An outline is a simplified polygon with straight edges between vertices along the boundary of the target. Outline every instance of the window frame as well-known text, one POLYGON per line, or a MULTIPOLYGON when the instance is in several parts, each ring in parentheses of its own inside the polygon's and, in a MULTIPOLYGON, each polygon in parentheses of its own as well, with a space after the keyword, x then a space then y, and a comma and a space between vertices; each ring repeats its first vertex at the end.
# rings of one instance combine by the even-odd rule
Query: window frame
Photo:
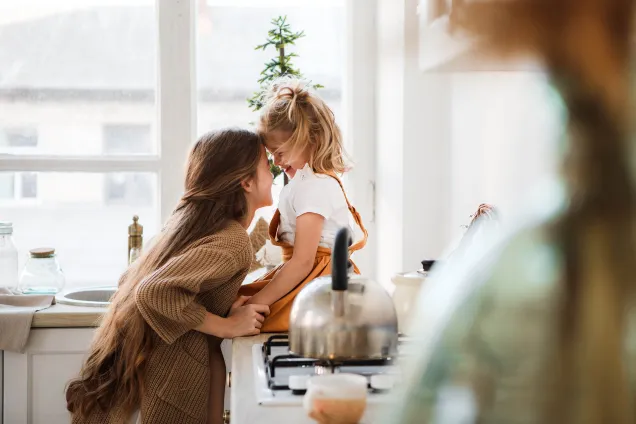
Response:
MULTIPOLYGON (((164 223, 170 216, 183 191, 183 183, 186 159, 190 147, 197 134, 197 107, 196 47, 197 1, 155 0, 157 51, 157 75, 155 83, 156 130, 153 135, 157 148, 157 154, 75 156, 71 155, 40 155, 0 153, 0 172, 38 172, 103 173, 136 172, 157 174, 156 196, 160 223, 164 223)), ((356 156, 356 166, 347 183, 351 199, 355 203, 370 227, 374 227, 375 205, 375 117, 376 43, 376 0, 345 0, 345 41, 347 59, 343 65, 343 108, 346 132, 346 148, 356 156)), ((366 249, 362 254, 372 270, 375 247, 366 249)))
POLYGON ((196 88, 195 45, 196 5, 194 1, 156 0, 155 5, 157 48, 157 79, 155 83, 156 96, 155 108, 157 116, 155 141, 157 146, 157 154, 76 156, 72 155, 40 155, 0 153, 0 172, 34 172, 105 173, 134 172, 157 174, 157 195, 159 208, 160 222, 166 222, 182 192, 183 175, 188 149, 196 133, 196 88))

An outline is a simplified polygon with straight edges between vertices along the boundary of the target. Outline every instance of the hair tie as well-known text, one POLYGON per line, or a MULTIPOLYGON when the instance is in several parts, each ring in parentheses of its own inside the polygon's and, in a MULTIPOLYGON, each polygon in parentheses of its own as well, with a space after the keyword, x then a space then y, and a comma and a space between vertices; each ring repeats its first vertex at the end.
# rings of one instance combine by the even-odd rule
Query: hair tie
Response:
POLYGON ((283 86, 278 89, 276 96, 279 99, 287 98, 292 99, 295 97, 295 93, 293 89, 292 88, 287 86, 283 86))

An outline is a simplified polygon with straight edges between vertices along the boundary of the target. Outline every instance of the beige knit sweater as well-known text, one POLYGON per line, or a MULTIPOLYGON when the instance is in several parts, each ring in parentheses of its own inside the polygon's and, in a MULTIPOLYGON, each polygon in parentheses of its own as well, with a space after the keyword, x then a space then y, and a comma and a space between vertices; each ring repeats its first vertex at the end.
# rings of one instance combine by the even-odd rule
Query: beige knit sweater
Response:
MULTIPOLYGON (((236 298, 238 290, 248 271, 253 255, 247 233, 241 225, 233 221, 224 230, 196 242, 180 255, 173 258, 139 284, 136 291, 135 300, 141 314, 155 332, 155 349, 149 360, 146 371, 146 392, 140 405, 142 422, 157 424, 179 423, 188 424, 202 424, 206 422, 210 380, 208 343, 220 343, 219 339, 209 337, 193 329, 203 321, 206 310, 220 316, 225 316, 236 298)), ((110 411, 95 411, 88 421, 75 416, 72 423, 126 423, 126 419, 115 405, 110 411)))

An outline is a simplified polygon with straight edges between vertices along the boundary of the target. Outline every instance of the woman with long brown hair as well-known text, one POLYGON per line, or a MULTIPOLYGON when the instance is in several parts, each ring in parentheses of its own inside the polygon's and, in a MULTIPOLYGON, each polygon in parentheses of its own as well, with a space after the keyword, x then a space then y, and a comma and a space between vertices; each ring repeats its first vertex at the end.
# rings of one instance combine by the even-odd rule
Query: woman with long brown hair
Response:
POLYGON ((485 45, 505 54, 522 52, 537 55, 543 62, 567 114, 569 153, 564 164, 565 202, 548 219, 517 231, 485 256, 442 270, 430 291, 423 294, 419 336, 428 341, 413 368, 405 395, 397 399, 390 422, 405 424, 415 423, 632 424, 636 421, 636 169, 634 161, 634 19, 636 0, 512 0, 508 1, 454 2, 453 23, 484 38, 485 45), (435 303, 435 297, 459 282, 462 295, 437 314, 439 328, 423 319, 435 303))
POLYGON ((222 339, 257 334, 269 309, 264 305, 244 305, 247 298, 236 299, 237 293, 254 257, 246 231, 257 209, 272 204, 271 188, 273 179, 261 137, 247 130, 227 129, 203 135, 193 147, 188 162, 184 195, 154 245, 128 269, 96 334, 87 359, 78 378, 70 383, 67 390, 67 406, 73 417, 73 423, 126 423, 138 410, 143 423, 220 423, 222 418, 225 370, 220 344, 222 339))

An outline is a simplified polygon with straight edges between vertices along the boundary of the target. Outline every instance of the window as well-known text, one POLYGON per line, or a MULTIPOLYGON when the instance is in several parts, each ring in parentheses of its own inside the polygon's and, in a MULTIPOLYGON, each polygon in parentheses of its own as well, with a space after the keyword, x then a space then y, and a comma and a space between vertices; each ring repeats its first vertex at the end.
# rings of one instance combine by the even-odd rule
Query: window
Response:
MULTIPOLYGON (((37 174, 30 172, 23 173, 11 173, 3 174, 0 180, 0 201, 19 201, 22 199, 37 199, 37 174)), ((38 145, 39 135, 37 129, 32 126, 7 126, 0 129, 0 153, 7 152, 12 153, 27 153, 36 149, 38 145)))
POLYGON ((28 147, 37 147, 38 143, 38 134, 37 129, 30 127, 8 127, 3 129, 0 135, 0 145, 5 149, 28 147))
MULTIPOLYGON (((333 110, 340 126, 344 126, 342 111, 342 92, 345 57, 344 53, 345 45, 345 0, 244 0, 231 2, 220 0, 199 1, 197 42, 198 108, 199 135, 212 129, 230 125, 246 127, 256 122, 258 115, 248 107, 247 100, 259 87, 258 80, 266 62, 276 55, 275 50, 257 51, 253 48, 263 43, 272 27, 271 21, 280 16, 285 16, 293 31, 304 31, 305 37, 298 39, 295 46, 287 46, 286 50, 297 54, 294 63, 307 79, 325 86, 318 92, 333 110)), ((281 175, 274 183, 274 205, 278 204, 278 197, 283 186, 283 179, 281 175)), ((270 219, 274 209, 258 211, 260 215, 270 219)))
POLYGON ((17 175, 13 173, 6 173, 4 174, 0 174, 0 200, 14 200, 16 191, 15 189, 16 179, 15 177, 17 175))
POLYGON ((153 153, 153 145, 151 139, 151 126, 140 124, 106 124, 103 128, 103 136, 104 154, 146 154, 153 153))
POLYGON ((19 174, 19 189, 17 190, 20 194, 20 197, 24 199, 32 199, 37 198, 37 189, 38 187, 37 174, 32 172, 25 172, 19 174))
MULTIPOLYGON (((135 174, 117 173, 107 175, 105 180, 104 191, 105 204, 123 204, 147 206, 153 202, 153 193, 151 189, 150 174, 135 174)), ((147 154, 152 152, 151 133, 151 125, 133 124, 106 124, 103 129, 104 154, 121 154, 125 155, 140 154, 147 154)))
POLYGON ((162 171, 158 140, 154 137, 156 110, 155 90, 157 31, 154 0, 139 0, 113 5, 110 1, 71 2, 64 0, 27 0, 1 3, 0 8, 0 196, 0 219, 14 222, 14 235, 23 262, 29 249, 46 245, 55 247, 66 275, 68 287, 97 284, 114 285, 126 265, 127 228, 135 214, 140 215, 147 241, 159 228, 158 178, 162 171))
POLYGON ((126 205, 147 206, 153 203, 153 187, 151 181, 152 175, 137 173, 115 173, 106 175, 105 186, 105 203, 110 205, 119 204, 126 205))
POLYGON ((140 216, 146 242, 162 227, 182 193, 183 169, 190 143, 198 134, 216 127, 235 125, 246 126, 255 119, 245 100, 256 90, 258 75, 271 52, 256 52, 253 48, 264 40, 272 18, 286 14, 293 27, 308 34, 294 49, 300 56, 296 63, 308 78, 327 87, 321 93, 335 111, 341 123, 342 77, 344 70, 344 0, 201 0, 180 3, 173 0, 87 1, 49 0, 25 0, 0 3, 0 184, 0 220, 13 221, 21 260, 25 260, 28 249, 44 245, 55 247, 67 277, 67 288, 89 285, 113 285, 126 266, 127 227, 135 214, 140 216))
POLYGON ((0 201, 10 202, 11 201, 17 201, 21 199, 37 199, 38 185, 37 174, 32 172, 24 172, 22 173, 12 173, 0 174, 0 201))

